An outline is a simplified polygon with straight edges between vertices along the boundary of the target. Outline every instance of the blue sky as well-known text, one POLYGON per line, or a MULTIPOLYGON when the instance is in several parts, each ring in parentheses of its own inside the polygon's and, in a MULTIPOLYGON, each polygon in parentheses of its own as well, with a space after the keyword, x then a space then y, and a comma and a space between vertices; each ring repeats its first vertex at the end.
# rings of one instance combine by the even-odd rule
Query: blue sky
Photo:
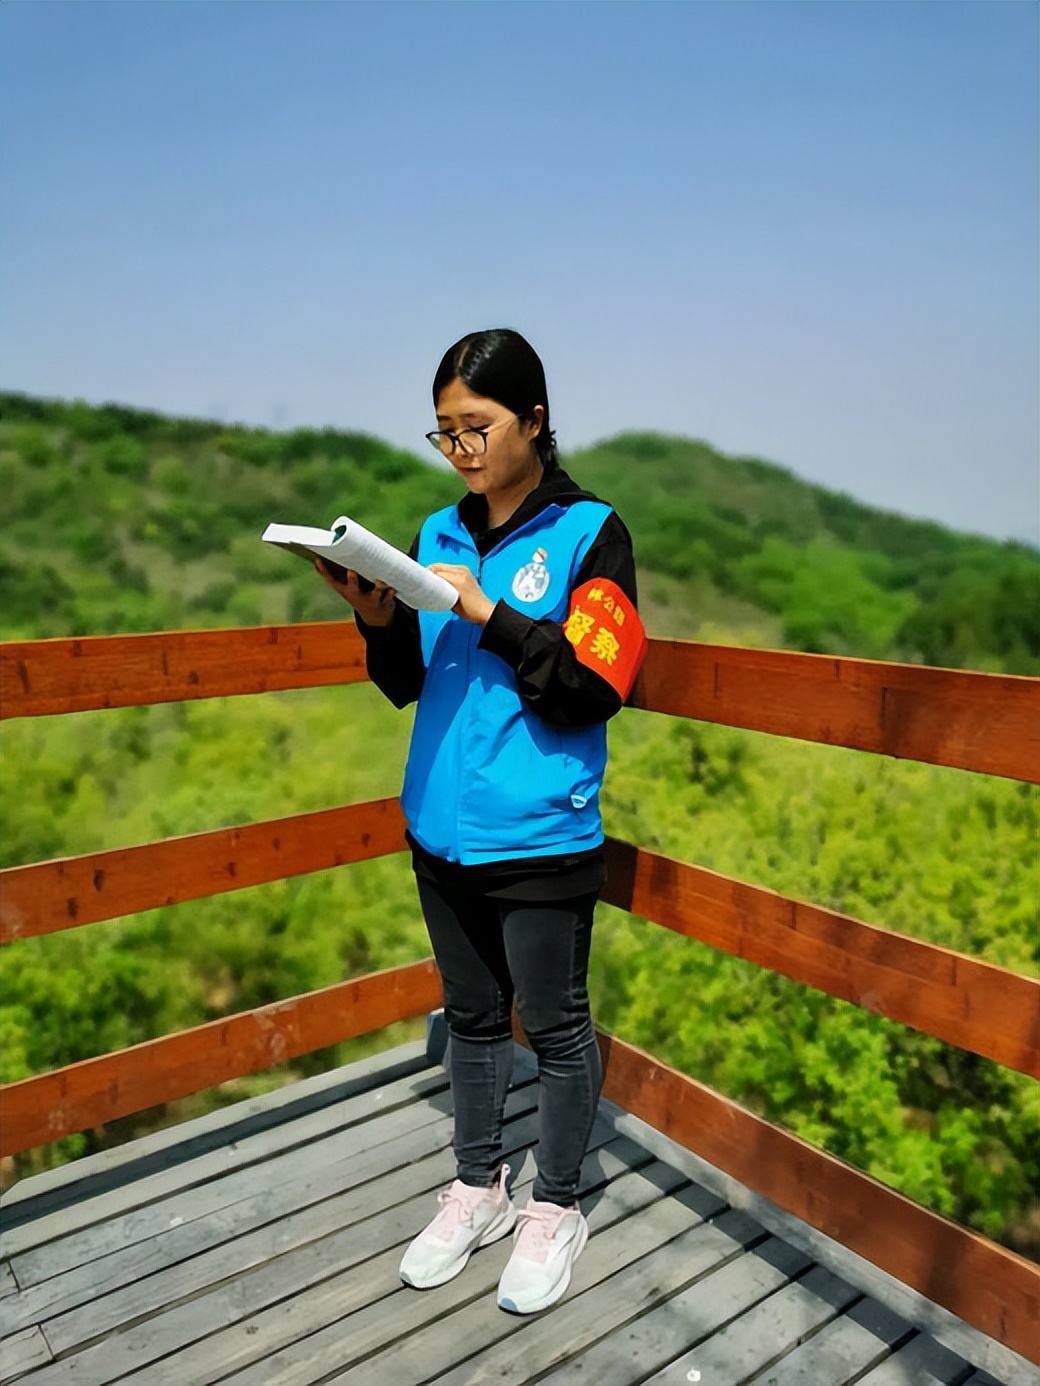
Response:
POLYGON ((729 454, 760 456, 874 504, 1000 537, 1038 538, 1038 15, 1033 0, 942 1, 538 0, 419 0, 5 0, 0 9, 0 377, 7 388, 283 427, 324 424, 367 430, 422 453, 433 416, 428 384, 444 347, 471 328, 511 324, 529 337, 546 361, 554 421, 564 450, 634 427, 703 438, 729 454))

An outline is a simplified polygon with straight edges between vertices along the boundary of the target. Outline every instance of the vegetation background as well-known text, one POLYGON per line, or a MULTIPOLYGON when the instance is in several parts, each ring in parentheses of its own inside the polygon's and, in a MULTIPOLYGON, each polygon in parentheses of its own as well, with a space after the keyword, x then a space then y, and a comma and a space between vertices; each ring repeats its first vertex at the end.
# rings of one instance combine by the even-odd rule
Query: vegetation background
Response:
MULTIPOLYGON (((349 618, 348 609, 302 562, 257 541, 268 520, 325 524, 342 510, 404 547, 428 511, 459 497, 455 478, 369 436, 325 430, 269 431, 7 394, 0 401, 0 634, 7 639, 349 618)), ((1040 555, 1026 544, 997 542, 871 509, 759 460, 725 458, 699 441, 627 433, 564 459, 579 482, 616 505, 634 535, 644 616, 651 634, 1036 675, 1040 653, 1040 555)), ((603 798, 607 831, 654 849, 1027 973, 1037 969, 1037 791, 1023 784, 626 710, 610 725, 611 763, 603 798)), ((1035 1258, 1039 1254, 1036 1084, 983 1060, 612 909, 601 906, 591 979, 597 1022, 917 1199, 1035 1258)), ((5 867, 398 793, 411 720, 364 685, 17 721, 5 725, 0 859, 5 867)), ((17 943, 5 950, 0 1008, 0 1074, 5 1082, 430 952, 404 855, 17 943)), ((4 1171, 5 1180, 413 1034, 407 1026, 18 1157, 4 1171)))

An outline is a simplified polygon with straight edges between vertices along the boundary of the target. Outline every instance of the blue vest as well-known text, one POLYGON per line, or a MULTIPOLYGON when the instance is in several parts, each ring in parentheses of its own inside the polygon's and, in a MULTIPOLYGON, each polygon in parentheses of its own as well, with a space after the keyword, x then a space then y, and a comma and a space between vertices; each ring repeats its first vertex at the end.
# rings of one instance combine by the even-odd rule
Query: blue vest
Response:
MULTIPOLYGON (((550 726, 520 700, 514 670, 500 657, 478 647, 482 628, 452 613, 418 613, 426 675, 416 714, 401 800, 411 833, 423 848, 441 858, 466 865, 587 850, 604 841, 598 799, 606 761, 606 726, 601 723, 573 729, 550 726)), ((577 572, 612 509, 597 501, 578 501, 566 507, 551 503, 481 558, 454 505, 431 515, 421 529, 417 558, 422 565, 441 562, 468 566, 491 601, 503 600, 532 618, 565 622, 577 572)))

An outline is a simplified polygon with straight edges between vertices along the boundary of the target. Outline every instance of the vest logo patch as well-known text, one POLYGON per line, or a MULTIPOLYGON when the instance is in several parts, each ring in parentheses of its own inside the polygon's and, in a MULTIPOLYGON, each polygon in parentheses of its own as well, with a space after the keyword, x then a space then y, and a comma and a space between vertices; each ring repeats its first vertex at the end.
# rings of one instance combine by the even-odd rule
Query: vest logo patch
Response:
POLYGON ((528 563, 519 568, 513 579, 511 591, 518 600, 529 603, 539 600, 547 591, 550 581, 550 574, 545 564, 547 553, 544 549, 538 547, 528 563))

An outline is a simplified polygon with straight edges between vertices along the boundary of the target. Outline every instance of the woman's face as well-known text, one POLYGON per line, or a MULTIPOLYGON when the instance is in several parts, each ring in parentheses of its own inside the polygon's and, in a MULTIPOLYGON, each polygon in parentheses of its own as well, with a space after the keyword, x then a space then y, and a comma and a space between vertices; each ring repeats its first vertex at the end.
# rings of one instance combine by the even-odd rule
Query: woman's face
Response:
POLYGON ((442 391, 437 401, 437 422, 440 429, 454 433, 470 428, 488 428, 486 453, 479 455, 468 455, 457 445, 448 459, 473 493, 489 495, 536 484, 541 474, 541 464, 534 446, 534 440, 540 430, 544 413, 542 405, 532 409, 533 420, 523 421, 499 402, 473 393, 462 380, 455 378, 442 391))

